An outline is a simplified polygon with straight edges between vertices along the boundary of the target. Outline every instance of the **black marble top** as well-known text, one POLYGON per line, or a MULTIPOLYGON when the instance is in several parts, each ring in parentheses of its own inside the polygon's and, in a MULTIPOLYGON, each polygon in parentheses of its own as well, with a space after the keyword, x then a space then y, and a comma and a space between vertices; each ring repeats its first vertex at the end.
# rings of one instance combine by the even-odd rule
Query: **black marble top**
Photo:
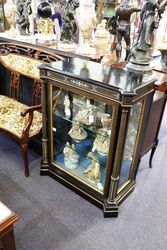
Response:
POLYGON ((124 93, 126 92, 134 94, 137 89, 144 87, 144 86, 154 82, 156 79, 152 77, 151 79, 147 80, 143 79, 143 74, 136 73, 128 70, 126 67, 122 68, 114 67, 95 62, 91 61, 84 60, 79 58, 67 58, 63 61, 59 61, 46 65, 42 65, 38 68, 43 69, 47 69, 66 76, 71 76, 80 80, 83 80, 90 83, 102 86, 106 88, 116 90, 124 93))

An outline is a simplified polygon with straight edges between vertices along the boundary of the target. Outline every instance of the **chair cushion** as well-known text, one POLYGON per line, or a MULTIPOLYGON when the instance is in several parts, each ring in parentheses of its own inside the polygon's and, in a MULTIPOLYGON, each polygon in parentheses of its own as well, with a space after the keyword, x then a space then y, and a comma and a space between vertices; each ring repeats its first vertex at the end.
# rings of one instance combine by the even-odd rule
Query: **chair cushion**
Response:
MULTIPOLYGON (((24 126, 27 122, 28 118, 28 113, 25 118, 21 116, 21 112, 28 107, 27 105, 23 104, 12 98, 6 96, 0 95, 0 129, 7 131, 21 139, 22 131, 24 126)), ((36 111, 34 113, 33 121, 30 129, 29 136, 30 137, 31 137, 39 133, 41 129, 42 125, 42 115, 40 112, 36 111)))

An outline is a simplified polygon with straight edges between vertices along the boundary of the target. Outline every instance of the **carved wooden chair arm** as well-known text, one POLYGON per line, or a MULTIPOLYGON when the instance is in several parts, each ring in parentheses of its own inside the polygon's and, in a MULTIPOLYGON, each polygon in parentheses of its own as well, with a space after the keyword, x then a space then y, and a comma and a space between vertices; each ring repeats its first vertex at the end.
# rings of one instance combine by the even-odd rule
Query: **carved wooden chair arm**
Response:
POLYGON ((25 117, 27 114, 28 113, 32 113, 36 110, 41 110, 42 106, 40 103, 39 105, 37 105, 31 106, 27 108, 23 111, 21 112, 21 116, 25 117))
MULTIPOLYGON (((29 134, 32 123, 33 122, 34 112, 35 111, 41 110, 42 106, 41 104, 39 105, 37 105, 26 108, 25 110, 21 112, 21 116, 24 117, 28 114, 29 115, 28 118, 27 122, 24 126, 22 133, 21 139, 22 143, 27 142, 29 137, 30 137, 29 134)), ((42 120, 40 125, 39 123, 39 127, 42 123, 42 120)), ((42 114, 41 115, 42 117, 42 114)))

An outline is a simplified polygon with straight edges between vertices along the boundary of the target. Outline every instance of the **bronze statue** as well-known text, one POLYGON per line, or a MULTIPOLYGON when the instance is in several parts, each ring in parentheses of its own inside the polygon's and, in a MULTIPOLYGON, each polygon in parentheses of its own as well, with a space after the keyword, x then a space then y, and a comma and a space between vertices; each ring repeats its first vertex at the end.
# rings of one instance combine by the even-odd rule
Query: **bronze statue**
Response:
POLYGON ((138 8, 133 6, 129 4, 129 0, 125 0, 124 2, 119 5, 116 9, 116 20, 117 24, 116 28, 117 36, 118 41, 116 47, 116 52, 118 61, 119 61, 121 54, 121 50, 122 46, 121 45, 123 37, 126 43, 126 54, 125 61, 127 60, 130 50, 130 35, 131 25, 130 20, 132 13, 141 11, 141 8, 138 8))
POLYGON ((127 68, 137 70, 138 67, 138 70, 150 71, 151 69, 149 65, 150 64, 151 56, 151 48, 154 36, 154 30, 158 28, 159 22, 161 18, 161 15, 164 11, 167 4, 167 0, 161 1, 163 2, 156 0, 147 0, 141 12, 141 26, 137 42, 136 43, 133 47, 129 56, 130 62, 127 66, 127 68))
POLYGON ((61 41, 65 43, 71 43, 76 42, 78 38, 77 37, 77 33, 78 31, 76 23, 74 16, 74 14, 77 7, 78 9, 79 4, 79 0, 62 0, 61 2, 61 6, 62 24, 61 41))
POLYGON ((157 0, 149 0, 148 2, 147 0, 141 12, 141 31, 139 37, 138 36, 137 49, 138 49, 142 51, 148 51, 151 46, 153 39, 153 33, 154 29, 158 28, 158 24, 159 18, 156 17, 156 10, 157 11, 158 11, 157 13, 160 14, 159 9, 160 7, 157 0))
POLYGON ((63 27, 62 25, 63 29, 61 35, 61 40, 65 43, 72 43, 74 42, 77 29, 77 27, 74 17, 73 12, 68 12, 65 16, 64 15, 62 19, 63 21, 63 27))
POLYGON ((17 10, 18 16, 17 20, 18 28, 20 32, 21 35, 29 34, 30 32, 30 24, 29 15, 33 14, 32 13, 31 4, 31 0, 25 0, 27 1, 21 0, 19 0, 17 3, 17 10))

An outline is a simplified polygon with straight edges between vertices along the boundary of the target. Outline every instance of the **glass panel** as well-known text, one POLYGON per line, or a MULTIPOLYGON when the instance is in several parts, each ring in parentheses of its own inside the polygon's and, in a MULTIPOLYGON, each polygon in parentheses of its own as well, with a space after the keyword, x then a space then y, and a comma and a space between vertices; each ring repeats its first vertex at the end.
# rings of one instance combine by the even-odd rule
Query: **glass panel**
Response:
POLYGON ((135 145, 136 138, 138 129, 139 123, 142 107, 142 102, 139 102, 134 105, 133 105, 130 116, 128 126, 125 142, 125 144, 122 162, 120 175, 119 186, 119 187, 123 185, 128 179, 132 162, 135 145))
POLYGON ((99 101, 92 100, 82 96, 53 87, 53 158, 53 162, 59 167, 79 179, 100 191, 103 191, 106 169, 106 165, 109 147, 110 135, 111 135, 112 113, 112 108, 109 106, 99 101))

